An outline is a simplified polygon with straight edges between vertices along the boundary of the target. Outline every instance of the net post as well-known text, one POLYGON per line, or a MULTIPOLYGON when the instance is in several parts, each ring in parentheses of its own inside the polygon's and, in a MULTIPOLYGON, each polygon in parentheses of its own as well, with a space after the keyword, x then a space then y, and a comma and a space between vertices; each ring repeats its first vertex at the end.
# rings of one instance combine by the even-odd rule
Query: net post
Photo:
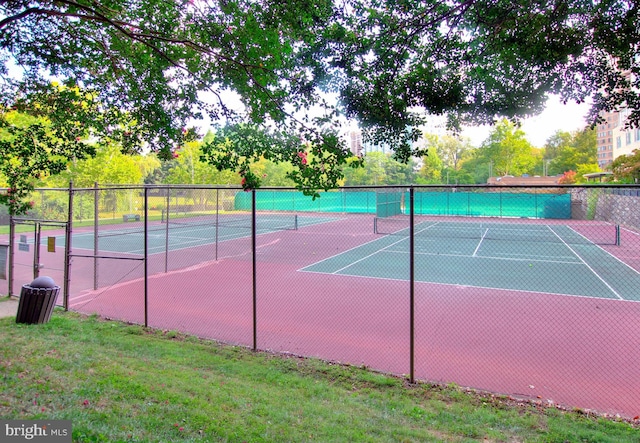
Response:
POLYGON ((294 230, 298 230, 298 214, 294 214, 294 230))
POLYGON ((621 242, 621 240, 620 236, 621 232, 620 226, 621 225, 617 224, 615 226, 615 236, 616 234, 615 244, 616 246, 620 246, 621 242))

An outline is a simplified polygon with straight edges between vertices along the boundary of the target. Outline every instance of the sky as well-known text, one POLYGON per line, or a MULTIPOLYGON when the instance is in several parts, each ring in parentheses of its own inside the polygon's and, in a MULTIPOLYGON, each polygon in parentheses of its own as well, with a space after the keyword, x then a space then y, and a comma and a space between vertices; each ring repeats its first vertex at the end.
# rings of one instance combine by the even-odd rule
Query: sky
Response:
MULTIPOLYGON (((548 101, 545 110, 537 116, 526 119, 521 128, 525 132, 525 136, 534 147, 543 147, 547 139, 559 130, 570 132, 582 130, 587 124, 585 118, 589 109, 589 105, 584 103, 579 105, 573 102, 562 104, 558 97, 552 96, 548 101)), ((488 136, 492 127, 484 126, 469 128, 463 131, 462 135, 471 139, 471 143, 475 146, 479 146, 488 136)))

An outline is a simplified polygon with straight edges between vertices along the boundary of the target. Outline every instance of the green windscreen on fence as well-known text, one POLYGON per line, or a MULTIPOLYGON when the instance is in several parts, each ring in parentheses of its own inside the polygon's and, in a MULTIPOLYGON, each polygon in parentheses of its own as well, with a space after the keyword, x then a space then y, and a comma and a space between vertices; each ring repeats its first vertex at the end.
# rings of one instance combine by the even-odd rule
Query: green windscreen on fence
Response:
MULTIPOLYGON (((256 209, 260 211, 285 211, 308 212, 334 212, 357 213, 376 213, 376 193, 371 191, 347 190, 324 192, 320 193, 320 197, 315 200, 299 191, 259 190, 256 193, 256 209)), ((235 197, 235 210, 251 210, 252 204, 252 195, 248 192, 238 192, 235 197)))
POLYGON ((415 214, 426 215, 444 215, 490 217, 516 217, 558 219, 571 219, 571 198, 569 193, 557 194, 552 193, 498 192, 425 192, 417 191, 414 197, 414 208, 415 214))
MULTIPOLYGON (((414 212, 419 215, 439 215, 493 217, 516 217, 558 219, 571 219, 571 198, 569 193, 498 192, 433 191, 416 187, 414 195, 414 212)), ((320 193, 320 198, 313 199, 299 191, 260 190, 256 191, 256 209, 260 211, 329 212, 362 213, 372 213, 380 217, 402 214, 402 192, 379 192, 343 189, 338 191, 320 193)), ((234 206, 235 210, 251 210, 252 193, 238 192, 235 196, 234 206)), ((404 192, 405 212, 408 213, 409 192, 404 192)))
POLYGON ((402 214, 403 193, 404 192, 392 189, 387 192, 384 191, 376 193, 376 215, 378 218, 389 217, 402 214))

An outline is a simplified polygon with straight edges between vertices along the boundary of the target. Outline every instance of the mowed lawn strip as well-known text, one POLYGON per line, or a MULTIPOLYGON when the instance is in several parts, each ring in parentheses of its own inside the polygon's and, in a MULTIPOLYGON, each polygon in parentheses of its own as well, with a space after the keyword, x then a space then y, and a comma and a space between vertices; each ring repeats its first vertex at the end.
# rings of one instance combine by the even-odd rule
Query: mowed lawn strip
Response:
POLYGON ((554 408, 459 388, 422 383, 410 385, 404 379, 377 373, 361 368, 251 350, 186 336, 174 331, 162 331, 56 310, 50 322, 43 325, 20 325, 12 317, 0 320, 0 419, 72 419, 73 440, 79 442, 438 442, 640 442, 640 428, 633 422, 554 408))

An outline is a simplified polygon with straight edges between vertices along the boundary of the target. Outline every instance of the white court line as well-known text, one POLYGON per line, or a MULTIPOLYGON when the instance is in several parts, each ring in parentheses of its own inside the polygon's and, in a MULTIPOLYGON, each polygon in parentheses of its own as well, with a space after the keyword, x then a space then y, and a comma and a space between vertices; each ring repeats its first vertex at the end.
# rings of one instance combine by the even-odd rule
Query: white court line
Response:
POLYGON ((395 245, 406 240, 406 238, 402 238, 402 239, 387 246, 383 248, 377 250, 371 254, 367 255, 356 261, 351 263, 348 265, 342 268, 338 269, 331 273, 331 274, 335 274, 340 272, 345 269, 347 269, 352 266, 373 256, 385 250, 390 247, 395 245))
MULTIPOLYGON (((395 245, 408 240, 408 237, 403 236, 401 239, 382 248, 377 250, 371 254, 363 257, 356 261, 351 263, 343 268, 338 269, 330 274, 335 274, 354 265, 371 257, 395 245)), ((440 222, 436 222, 419 231, 420 232, 424 231, 438 224, 440 222)), ((417 235, 417 232, 414 232, 414 237, 416 233, 417 235)), ((380 239, 376 239, 375 241, 380 239)), ((351 248, 356 249, 357 248, 351 248)), ((343 252, 349 252, 345 251, 343 252)))
MULTIPOLYGON (((185 235, 178 235, 170 231, 169 238, 170 243, 169 250, 170 252, 188 249, 194 247, 211 245, 216 243, 216 237, 197 237, 185 235)), ((218 243, 230 240, 250 238, 250 235, 242 236, 230 233, 228 234, 219 234, 217 240, 218 243)), ((161 254, 166 252, 167 248, 163 241, 163 245, 153 246, 149 246, 149 255, 161 254)), ((137 248, 131 250, 123 251, 108 249, 104 250, 113 253, 119 253, 140 255, 144 254, 144 248, 137 248)), ((257 235, 269 234, 281 231, 278 230, 271 230, 267 228, 257 228, 257 235)), ((163 234, 149 234, 147 238, 165 239, 167 235, 163 234)), ((145 231, 136 231, 126 235, 131 235, 136 234, 143 237, 145 231)), ((182 234, 192 234, 194 230, 185 228, 181 230, 191 232, 182 232, 182 234)), ((117 238, 120 234, 111 236, 99 237, 100 238, 108 238, 112 237, 117 238)), ((73 249, 83 249, 90 250, 93 248, 84 248, 76 247, 73 249)), ((162 230, 153 230, 152 232, 159 232, 162 230)), ((92 236, 92 234, 82 234, 86 236, 92 236)))
MULTIPOLYGON (((635 301, 625 299, 610 285, 557 233, 552 229, 550 225, 544 225, 544 232, 551 231, 560 241, 574 255, 561 257, 553 256, 556 259, 550 260, 543 257, 534 258, 530 257, 528 258, 522 254, 512 254, 515 255, 520 255, 525 258, 517 257, 483 256, 476 255, 488 232, 488 228, 484 233, 473 255, 463 254, 448 254, 420 252, 416 251, 416 255, 434 256, 467 257, 486 258, 492 260, 521 261, 526 262, 535 262, 556 264, 583 265, 587 267, 611 292, 618 300, 625 301, 635 301), (564 258, 567 260, 558 260, 558 258, 564 258)), ((319 263, 331 260, 338 256, 360 248, 365 245, 380 241, 377 239, 354 247, 341 253, 316 262, 298 270, 313 273, 349 276, 351 274, 337 274, 356 264, 376 255, 381 252, 407 255, 407 250, 394 250, 390 248, 405 241, 408 237, 403 236, 401 240, 392 243, 365 256, 350 264, 332 272, 314 271, 304 271, 307 269, 315 266, 319 263)), ((614 258, 640 274, 640 272, 634 269, 596 244, 592 243, 610 256, 614 258)), ((417 231, 415 233, 426 231, 442 222, 437 222, 417 231)), ((366 276, 369 278, 379 278, 385 280, 394 280, 405 281, 402 279, 366 276)), ((558 295, 566 295, 590 298, 594 297, 575 294, 570 294, 558 293, 558 295)), ((533 290, 508 289, 524 292, 540 292, 533 290)), ((483 286, 461 285, 467 287, 472 287, 485 288, 483 286)), ((387 239, 392 234, 382 237, 387 239)), ((361 275, 351 275, 357 277, 364 277, 361 275)), ((494 288, 501 290, 508 290, 504 288, 494 288)), ((456 284, 451 284, 454 286, 461 286, 456 284)), ((552 291, 548 294, 554 294, 552 291)))
MULTIPOLYGON (((313 263, 302 268, 298 269, 298 271, 305 272, 316 272, 314 271, 305 271, 305 269, 335 258, 366 246, 390 237, 390 236, 394 234, 388 234, 381 237, 376 238, 370 241, 364 243, 360 245, 357 245, 344 251, 340 253, 326 258, 313 263)), ((399 243, 403 241, 408 240, 408 236, 402 236, 400 241, 395 242, 391 245, 386 246, 384 249, 386 249, 391 246, 399 243)), ((437 222, 433 225, 429 226, 430 227, 441 222, 437 222)), ((376 252, 380 251, 382 249, 378 249, 376 252)), ((324 271, 320 273, 325 273, 324 271)))
MULTIPOLYGON (((480 259, 512 261, 520 261, 530 263, 535 262, 544 263, 565 264, 582 265, 582 261, 576 261, 574 256, 566 257, 574 260, 569 261, 529 258, 499 257, 501 256, 476 256, 480 259)), ((440 257, 456 257, 471 258, 474 257, 463 253, 438 253, 420 252, 416 252, 416 255, 440 257)), ((395 250, 389 250, 385 252, 388 252, 396 254, 408 255, 406 251, 395 250)))
MULTIPOLYGON (((623 261, 623 260, 607 251, 599 245, 598 245, 594 243, 592 244, 597 247, 603 252, 631 270, 636 273, 640 275, 640 272, 629 264, 623 261)), ((577 234, 581 236, 589 241, 584 235, 576 231, 571 227, 569 226, 570 229, 577 234)), ((620 228, 623 229, 631 233, 638 235, 638 234, 622 227, 620 228)))
MULTIPOLYGON (((494 256, 486 255, 477 255, 474 251, 473 255, 459 251, 452 250, 447 253, 429 252, 424 252, 425 247, 416 248, 416 255, 441 255, 445 256, 449 255, 453 256, 474 257, 481 259, 483 258, 496 259, 507 259, 512 258, 513 260, 534 261, 557 263, 581 263, 578 258, 573 255, 562 256, 560 255, 548 255, 534 254, 536 255, 527 254, 502 252, 494 252, 494 256)), ((407 250, 403 248, 391 252, 408 254, 407 250)))
POLYGON ((622 296, 601 277, 582 257, 567 243, 547 224, 547 227, 555 236, 559 238, 562 243, 573 252, 588 269, 620 300, 626 300, 622 296))
MULTIPOLYGON (((570 294, 558 292, 540 291, 524 289, 484 286, 453 283, 448 283, 428 281, 415 281, 419 285, 437 285, 467 289, 479 289, 495 291, 504 291, 510 294, 517 293, 538 294, 558 296, 580 298, 592 300, 596 299, 613 300, 612 298, 606 297, 598 297, 580 294, 570 294)), ((365 276, 358 274, 337 274, 336 277, 353 278, 364 278, 383 281, 406 282, 409 280, 403 278, 378 277, 374 276, 365 276)), ((305 271, 313 274, 326 275, 326 272, 318 271, 305 271)), ((624 301, 630 303, 640 303, 640 300, 630 300, 624 299, 620 301, 624 301)))
POLYGON ((483 242, 485 237, 488 232, 488 230, 490 229, 486 228, 477 246, 472 255, 472 257, 476 257, 477 253, 483 242))

